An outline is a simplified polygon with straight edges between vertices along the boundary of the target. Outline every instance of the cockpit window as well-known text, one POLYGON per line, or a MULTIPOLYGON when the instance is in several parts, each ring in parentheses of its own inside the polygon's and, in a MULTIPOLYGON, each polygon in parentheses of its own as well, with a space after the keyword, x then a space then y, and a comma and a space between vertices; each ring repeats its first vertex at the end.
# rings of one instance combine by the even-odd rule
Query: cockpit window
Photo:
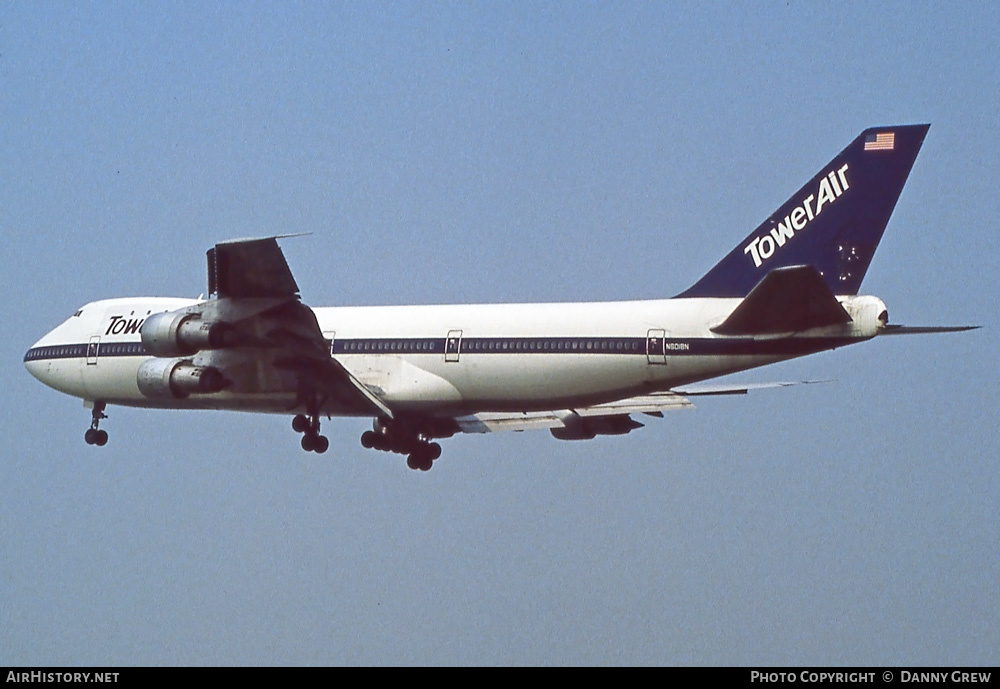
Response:
POLYGON ((82 314, 83 310, 82 309, 77 311, 73 314, 73 317, 78 317, 82 314))

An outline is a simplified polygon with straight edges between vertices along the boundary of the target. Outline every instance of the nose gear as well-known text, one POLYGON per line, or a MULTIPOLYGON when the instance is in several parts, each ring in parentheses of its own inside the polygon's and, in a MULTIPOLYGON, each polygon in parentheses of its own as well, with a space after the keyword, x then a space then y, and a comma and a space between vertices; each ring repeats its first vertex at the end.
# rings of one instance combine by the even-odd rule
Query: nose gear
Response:
POLYGON ((89 445, 105 446, 108 441, 108 432, 99 429, 99 424, 102 419, 109 418, 104 412, 106 408, 106 402, 96 401, 92 409, 92 418, 91 427, 85 432, 85 442, 89 445))

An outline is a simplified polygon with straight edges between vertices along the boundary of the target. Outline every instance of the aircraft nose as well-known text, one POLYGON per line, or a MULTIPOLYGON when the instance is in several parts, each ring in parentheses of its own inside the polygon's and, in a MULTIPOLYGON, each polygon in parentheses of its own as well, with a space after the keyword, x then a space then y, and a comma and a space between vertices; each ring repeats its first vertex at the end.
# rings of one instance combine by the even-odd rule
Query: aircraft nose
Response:
POLYGON ((32 376, 47 386, 70 395, 86 399, 83 368, 88 354, 88 336, 86 328, 77 318, 83 311, 79 311, 43 336, 26 351, 23 359, 25 367, 32 376))
POLYGON ((24 366, 30 374, 48 387, 80 397, 80 382, 79 363, 84 355, 84 346, 68 344, 52 344, 51 332, 30 347, 24 355, 24 366))
POLYGON ((40 381, 48 385, 47 375, 49 367, 44 360, 45 347, 40 346, 41 339, 28 349, 25 354, 23 359, 25 367, 30 374, 40 381))

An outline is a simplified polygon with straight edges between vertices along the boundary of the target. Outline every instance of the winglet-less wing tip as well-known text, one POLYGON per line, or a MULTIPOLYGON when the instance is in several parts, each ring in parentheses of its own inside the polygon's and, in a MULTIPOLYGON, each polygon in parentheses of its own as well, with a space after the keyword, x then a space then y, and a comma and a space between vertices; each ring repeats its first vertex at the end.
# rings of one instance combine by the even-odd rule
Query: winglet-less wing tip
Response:
POLYGON ((313 232, 303 232, 299 233, 294 233, 257 237, 237 238, 225 240, 217 242, 217 246, 222 245, 241 244, 261 241, 274 240, 307 236, 311 236, 313 232))
POLYGON ((916 326, 894 325, 886 325, 877 334, 882 335, 930 334, 939 333, 961 332, 979 329, 983 327, 979 325, 967 326, 916 326))

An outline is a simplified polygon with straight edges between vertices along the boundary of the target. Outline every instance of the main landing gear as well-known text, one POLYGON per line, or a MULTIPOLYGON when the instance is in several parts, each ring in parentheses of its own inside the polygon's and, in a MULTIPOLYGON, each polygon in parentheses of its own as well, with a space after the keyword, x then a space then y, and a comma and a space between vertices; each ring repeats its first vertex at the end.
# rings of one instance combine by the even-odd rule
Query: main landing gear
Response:
POLYGON ((382 426, 378 431, 366 431, 361 437, 362 447, 408 455, 407 466, 414 470, 428 471, 432 466, 434 461, 441 456, 441 446, 437 443, 418 435, 409 435, 391 432, 389 428, 382 426))
POLYGON ((292 425, 293 430, 303 434, 301 441, 301 448, 307 452, 311 451, 321 454, 326 452, 329 447, 329 439, 320 434, 320 424, 318 416, 316 414, 308 416, 302 414, 298 414, 293 418, 292 425))
MULTIPOLYGON (((379 417, 374 423, 374 429, 361 435, 361 445, 366 448, 407 455, 407 466, 414 470, 428 471, 441 455, 441 445, 432 441, 432 437, 443 437, 430 435, 433 431, 424 426, 379 417)), ((301 445, 303 450, 323 454, 329 449, 329 440, 320 434, 319 414, 310 413, 296 415, 292 421, 292 429, 302 434, 301 445)))
POLYGON ((108 432, 99 429, 100 420, 108 418, 104 411, 106 407, 106 402, 95 402, 92 411, 92 420, 91 427, 85 432, 85 442, 89 445, 105 446, 108 441, 108 432))

